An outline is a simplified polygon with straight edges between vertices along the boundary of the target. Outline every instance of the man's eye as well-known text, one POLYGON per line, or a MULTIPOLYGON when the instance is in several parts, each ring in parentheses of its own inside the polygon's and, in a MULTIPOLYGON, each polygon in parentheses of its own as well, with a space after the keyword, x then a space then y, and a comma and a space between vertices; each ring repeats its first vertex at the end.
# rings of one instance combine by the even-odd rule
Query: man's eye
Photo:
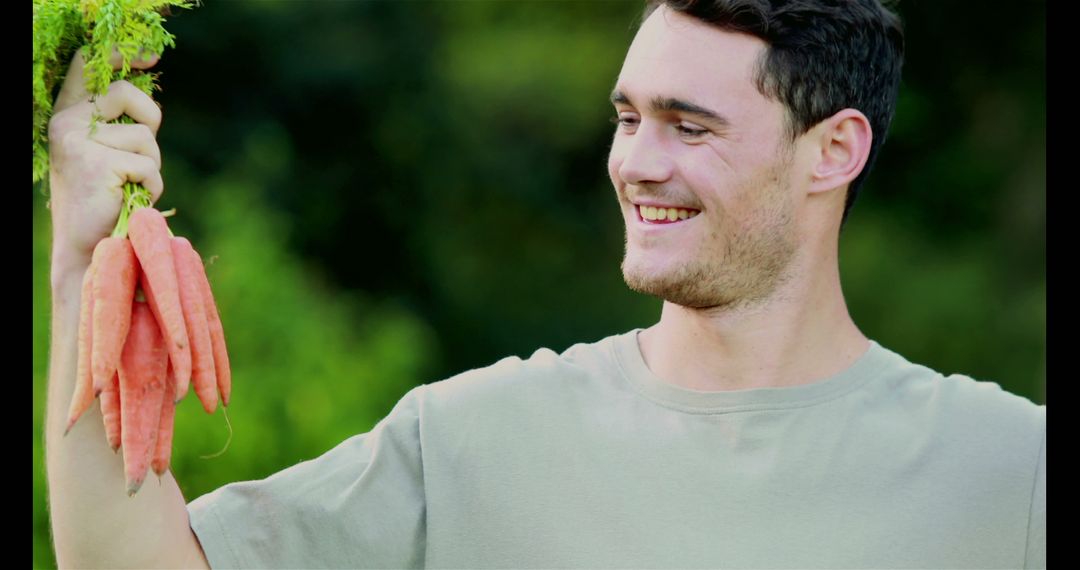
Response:
POLYGON ((703 135, 708 131, 703 129, 695 129, 679 125, 676 127, 679 132, 688 136, 694 137, 703 135))
MULTIPOLYGON (((697 137, 702 136, 709 131, 705 129, 696 129, 678 124, 680 125, 675 125, 676 130, 681 134, 688 137, 697 137)), ((618 126, 632 127, 637 124, 637 120, 629 117, 619 117, 618 116, 609 118, 610 122, 618 126)))

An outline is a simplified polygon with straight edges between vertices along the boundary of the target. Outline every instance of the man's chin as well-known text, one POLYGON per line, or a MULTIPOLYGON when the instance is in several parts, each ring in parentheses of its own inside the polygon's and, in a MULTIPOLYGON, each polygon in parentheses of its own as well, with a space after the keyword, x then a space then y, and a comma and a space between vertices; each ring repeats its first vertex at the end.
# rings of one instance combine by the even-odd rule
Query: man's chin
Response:
POLYGON ((667 275, 658 275, 654 272, 650 273, 638 272, 624 268, 623 275, 624 281, 630 290, 654 297, 661 300, 683 306, 696 308, 702 306, 709 306, 709 302, 699 297, 700 293, 693 291, 692 284, 674 279, 667 275))
POLYGON ((691 309, 707 309, 730 306, 734 300, 717 293, 720 288, 706 286, 707 279, 700 275, 693 275, 691 271, 659 272, 654 268, 644 270, 624 261, 622 268, 624 283, 633 291, 654 297, 663 301, 691 309))

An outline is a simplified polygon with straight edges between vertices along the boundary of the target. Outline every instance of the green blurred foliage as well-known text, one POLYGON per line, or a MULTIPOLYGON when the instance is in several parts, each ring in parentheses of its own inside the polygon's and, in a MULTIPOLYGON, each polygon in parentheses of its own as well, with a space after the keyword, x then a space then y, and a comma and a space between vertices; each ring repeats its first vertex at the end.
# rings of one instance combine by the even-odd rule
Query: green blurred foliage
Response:
MULTIPOLYGON (((211 2, 166 24, 178 42, 155 69, 162 72, 164 208, 177 207, 171 226, 212 262, 208 268, 229 338, 235 376, 231 444, 221 457, 200 459, 221 449, 229 434, 221 412, 208 417, 191 397, 179 407, 173 469, 189 500, 228 482, 266 476, 371 428, 409 388, 543 346, 557 350, 657 321, 661 302, 628 291, 620 274, 624 230, 606 169, 613 114, 608 98, 638 20, 641 1, 211 2)), ((908 49, 896 120, 841 238, 840 263, 849 309, 865 334, 895 351, 944 373, 964 373, 1045 404, 1045 2, 1032 2, 1011 13, 1009 33, 1002 33, 995 10, 973 10, 963 3, 900 2, 908 49)), ((34 567, 52 567, 41 446, 48 340, 48 212, 35 188, 34 297, 34 567)))

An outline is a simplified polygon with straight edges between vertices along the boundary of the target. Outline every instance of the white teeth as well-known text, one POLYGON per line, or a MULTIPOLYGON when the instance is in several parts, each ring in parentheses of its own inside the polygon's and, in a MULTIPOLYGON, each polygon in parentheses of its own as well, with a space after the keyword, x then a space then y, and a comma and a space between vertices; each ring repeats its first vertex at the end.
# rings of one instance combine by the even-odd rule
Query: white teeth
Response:
POLYGON ((691 210, 672 208, 659 208, 648 206, 638 206, 639 213, 644 220, 665 220, 673 222, 677 220, 684 220, 696 216, 699 212, 695 210, 691 210))

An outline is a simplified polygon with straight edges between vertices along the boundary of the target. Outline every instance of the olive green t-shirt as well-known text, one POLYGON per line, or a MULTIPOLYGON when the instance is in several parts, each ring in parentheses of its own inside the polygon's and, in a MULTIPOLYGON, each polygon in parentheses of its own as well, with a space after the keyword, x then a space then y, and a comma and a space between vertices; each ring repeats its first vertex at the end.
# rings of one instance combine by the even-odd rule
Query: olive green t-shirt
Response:
POLYGON ((190 503, 191 523, 213 568, 1005 568, 1045 568, 1045 407, 1002 390, 998 384, 939 374, 874 343, 850 368, 815 383, 791 387, 704 393, 676 386, 655 377, 643 360, 634 330, 595 342, 577 344, 560 353, 541 348, 525 360, 515 357, 410 390, 369 433, 354 436, 321 456, 261 480, 229 484, 190 503))

